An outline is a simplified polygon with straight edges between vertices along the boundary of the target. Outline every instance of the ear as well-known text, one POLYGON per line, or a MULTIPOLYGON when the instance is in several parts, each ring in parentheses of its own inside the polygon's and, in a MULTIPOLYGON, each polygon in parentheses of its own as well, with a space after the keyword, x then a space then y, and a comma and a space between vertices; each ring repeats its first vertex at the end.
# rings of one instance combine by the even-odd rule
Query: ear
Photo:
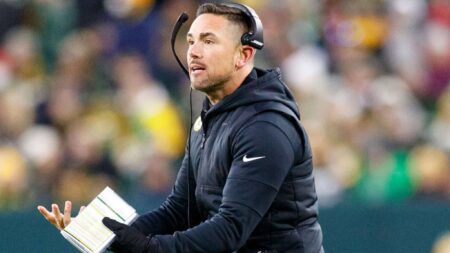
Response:
POLYGON ((246 45, 242 45, 240 49, 239 56, 239 57, 236 63, 236 68, 240 69, 241 68, 245 66, 248 63, 252 61, 255 54, 256 49, 253 48, 253 47, 246 45))

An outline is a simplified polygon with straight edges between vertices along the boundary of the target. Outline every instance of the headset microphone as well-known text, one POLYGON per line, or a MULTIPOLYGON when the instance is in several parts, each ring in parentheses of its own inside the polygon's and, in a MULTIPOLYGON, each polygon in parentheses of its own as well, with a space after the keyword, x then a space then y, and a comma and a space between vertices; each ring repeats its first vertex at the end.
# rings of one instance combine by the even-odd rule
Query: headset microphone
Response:
POLYGON ((171 41, 172 50, 173 54, 181 68, 182 68, 184 72, 187 76, 189 79, 189 73, 187 69, 181 62, 179 58, 176 53, 175 48, 175 43, 176 37, 183 23, 185 23, 189 18, 189 17, 184 11, 178 18, 178 19, 175 24, 172 32, 171 41))
MULTIPOLYGON (((188 168, 186 177, 187 189, 187 225, 189 229, 191 225, 190 219, 191 221, 190 208, 191 205, 190 200, 190 180, 191 160, 191 156, 190 152, 191 148, 191 141, 192 123, 193 119, 192 110, 192 86, 190 89, 190 100, 189 98, 190 106, 190 126, 189 130, 187 150, 188 164, 188 168)), ((171 41, 172 51, 175 58, 178 63, 183 70, 187 77, 190 79, 188 70, 181 62, 175 51, 175 43, 176 37, 181 27, 189 18, 189 17, 184 11, 178 18, 174 26, 171 37, 171 41)))

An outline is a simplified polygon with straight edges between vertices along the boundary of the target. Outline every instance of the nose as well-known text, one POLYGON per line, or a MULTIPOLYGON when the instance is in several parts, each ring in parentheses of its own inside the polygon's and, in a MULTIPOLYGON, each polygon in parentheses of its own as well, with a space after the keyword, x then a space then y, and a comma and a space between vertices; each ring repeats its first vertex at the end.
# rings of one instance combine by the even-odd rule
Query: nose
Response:
POLYGON ((197 43, 193 43, 195 44, 190 45, 188 49, 188 58, 192 58, 196 59, 201 58, 201 51, 198 44, 197 43))

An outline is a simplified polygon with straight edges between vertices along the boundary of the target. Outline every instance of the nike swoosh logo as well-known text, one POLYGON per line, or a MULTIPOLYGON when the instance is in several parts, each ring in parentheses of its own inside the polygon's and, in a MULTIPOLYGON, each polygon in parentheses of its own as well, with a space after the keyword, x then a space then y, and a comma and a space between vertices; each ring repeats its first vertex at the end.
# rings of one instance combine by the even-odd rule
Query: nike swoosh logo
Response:
POLYGON ((243 162, 248 162, 260 159, 265 158, 265 156, 253 157, 247 157, 247 156, 246 154, 243 158, 243 162))

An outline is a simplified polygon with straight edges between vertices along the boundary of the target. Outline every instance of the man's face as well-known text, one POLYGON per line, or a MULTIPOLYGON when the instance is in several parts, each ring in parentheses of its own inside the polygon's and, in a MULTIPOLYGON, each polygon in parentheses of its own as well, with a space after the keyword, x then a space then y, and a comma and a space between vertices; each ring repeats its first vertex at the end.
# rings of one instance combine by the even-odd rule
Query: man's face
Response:
POLYGON ((236 62, 239 56, 239 40, 241 33, 239 26, 230 22, 223 16, 208 14, 202 14, 195 19, 191 26, 187 36, 189 47, 187 55, 191 85, 194 89, 206 92, 210 92, 221 89, 230 79, 236 70, 236 62))

